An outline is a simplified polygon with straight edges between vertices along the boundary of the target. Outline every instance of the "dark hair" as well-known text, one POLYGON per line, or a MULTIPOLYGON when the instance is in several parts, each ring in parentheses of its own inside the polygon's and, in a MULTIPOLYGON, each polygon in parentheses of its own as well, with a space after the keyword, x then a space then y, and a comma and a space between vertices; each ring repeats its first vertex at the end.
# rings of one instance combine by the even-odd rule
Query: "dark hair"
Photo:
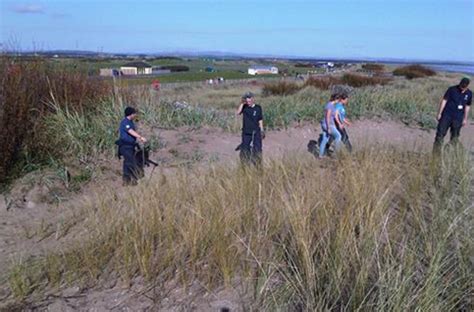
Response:
POLYGON ((131 115, 136 113, 137 112, 135 108, 131 107, 126 107, 124 111, 125 118, 126 117, 127 117, 131 115))
POLYGON ((465 77, 463 78, 462 78, 459 84, 460 87, 464 89, 465 88, 467 88, 470 82, 469 78, 465 77))
POLYGON ((330 101, 333 101, 339 98, 339 94, 335 93, 330 96, 330 101))
POLYGON ((339 93, 337 99, 342 100, 349 98, 347 97, 349 96, 345 93, 341 93, 340 95, 339 93))

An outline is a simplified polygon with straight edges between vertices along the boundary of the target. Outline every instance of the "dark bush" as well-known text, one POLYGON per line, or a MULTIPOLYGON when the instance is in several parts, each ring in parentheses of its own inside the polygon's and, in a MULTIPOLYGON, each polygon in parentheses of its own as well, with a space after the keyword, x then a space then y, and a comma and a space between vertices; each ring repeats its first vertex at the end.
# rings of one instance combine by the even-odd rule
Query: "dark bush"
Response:
POLYGON ((293 66, 300 68, 310 68, 314 67, 313 64, 309 63, 297 63, 293 66))
POLYGON ((268 83, 263 86, 262 93, 265 96, 275 95, 279 95, 284 96, 293 94, 299 91, 301 88, 298 84, 290 82, 281 81, 281 82, 272 83, 268 83))
POLYGON ((414 65, 409 65, 397 68, 392 72, 396 76, 404 76, 408 79, 420 78, 425 77, 437 75, 435 71, 431 69, 421 65, 416 64, 414 65))
POLYGON ((330 89, 330 87, 334 85, 341 84, 341 79, 336 77, 330 76, 326 76, 328 77, 321 77, 315 78, 317 77, 311 77, 307 79, 304 85, 305 86, 311 86, 319 89, 326 90, 330 89))
POLYGON ((384 69, 384 65, 380 64, 372 63, 362 64, 362 69, 369 71, 378 72, 383 71, 384 69))
POLYGON ((159 67, 162 69, 169 70, 172 72, 185 72, 190 70, 191 69, 187 66, 183 65, 169 65, 167 66, 163 66, 159 67))
POLYGON ((110 94, 110 89, 105 82, 98 80, 93 80, 82 74, 59 69, 48 66, 47 61, 39 58, 28 62, 19 62, 11 57, 1 57, 0 64, 1 81, 0 86, 0 123, 2 127, 0 135, 0 184, 4 181, 16 161, 20 160, 20 154, 26 151, 30 158, 46 158, 45 154, 49 148, 48 136, 41 133, 43 117, 47 114, 54 112, 48 104, 54 101, 58 105, 69 108, 67 110, 84 112, 98 109, 96 101, 110 94))
POLYGON ((392 78, 384 77, 377 77, 379 76, 372 77, 359 75, 355 74, 347 73, 342 76, 341 81, 344 84, 357 88, 366 86, 377 85, 384 85, 390 82, 392 78))

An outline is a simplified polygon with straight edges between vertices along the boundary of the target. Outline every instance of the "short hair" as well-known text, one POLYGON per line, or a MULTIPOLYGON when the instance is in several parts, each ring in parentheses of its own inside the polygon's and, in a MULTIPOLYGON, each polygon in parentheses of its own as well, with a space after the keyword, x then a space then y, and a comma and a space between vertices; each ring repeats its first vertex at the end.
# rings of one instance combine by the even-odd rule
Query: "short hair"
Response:
POLYGON ((463 88, 467 88, 470 82, 469 78, 465 77, 463 78, 462 78, 459 84, 460 87, 463 88))
POLYGON ((135 108, 131 107, 126 107, 124 111, 125 118, 126 117, 127 117, 131 115, 136 113, 137 112, 135 108))
POLYGON ((330 101, 334 101, 334 100, 338 99, 339 95, 340 94, 335 93, 333 94, 331 94, 330 99, 330 101))
POLYGON ((338 96, 338 99, 343 100, 348 98, 348 94, 344 93, 340 93, 338 96))

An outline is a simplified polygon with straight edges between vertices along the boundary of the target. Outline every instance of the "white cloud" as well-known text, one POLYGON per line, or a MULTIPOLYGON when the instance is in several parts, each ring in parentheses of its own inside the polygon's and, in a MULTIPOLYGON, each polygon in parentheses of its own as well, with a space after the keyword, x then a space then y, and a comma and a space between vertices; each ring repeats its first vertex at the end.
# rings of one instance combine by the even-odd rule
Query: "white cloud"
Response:
POLYGON ((40 6, 42 5, 30 4, 24 4, 22 5, 17 5, 12 8, 12 9, 15 13, 22 14, 44 14, 44 7, 40 6))

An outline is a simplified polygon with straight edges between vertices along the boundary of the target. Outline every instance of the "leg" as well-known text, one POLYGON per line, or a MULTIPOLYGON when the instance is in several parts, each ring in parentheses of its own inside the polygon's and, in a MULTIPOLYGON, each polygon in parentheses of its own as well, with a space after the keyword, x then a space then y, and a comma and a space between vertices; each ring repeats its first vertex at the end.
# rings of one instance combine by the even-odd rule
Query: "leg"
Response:
POLYGON ((123 181, 125 185, 136 184, 137 179, 136 172, 136 163, 134 147, 132 146, 122 146, 121 149, 121 153, 124 158, 123 167, 123 181))
POLYGON ((340 148, 341 144, 341 135, 340 133, 334 125, 332 126, 331 127, 331 136, 333 137, 335 145, 335 149, 336 153, 340 148))
POLYGON ((350 154, 352 151, 352 146, 347 133, 346 128, 343 128, 341 132, 342 139, 341 137, 341 139, 343 143, 346 147, 350 154))
POLYGON ((240 158, 243 164, 248 164, 250 160, 251 153, 250 144, 252 139, 252 135, 246 134, 242 134, 242 142, 240 146, 240 158))
POLYGON ((462 120, 458 120, 456 119, 452 121, 450 128, 450 135, 451 133, 450 143, 454 145, 459 143, 460 132, 461 130, 462 124, 462 120))
POLYGON ((438 154, 440 154, 444 138, 445 137, 448 130, 448 126, 449 128, 451 123, 451 118, 448 117, 443 115, 439 121, 438 124, 434 143, 433 148, 433 153, 438 154))
POLYGON ((322 138, 319 147, 319 156, 320 158, 324 156, 325 156, 326 148, 326 144, 327 144, 329 140, 329 136, 326 130, 323 129, 322 138))
POLYGON ((259 131, 254 134, 253 138, 252 157, 253 158, 252 162, 257 166, 261 166, 262 162, 262 142, 261 131, 260 133, 259 131))

